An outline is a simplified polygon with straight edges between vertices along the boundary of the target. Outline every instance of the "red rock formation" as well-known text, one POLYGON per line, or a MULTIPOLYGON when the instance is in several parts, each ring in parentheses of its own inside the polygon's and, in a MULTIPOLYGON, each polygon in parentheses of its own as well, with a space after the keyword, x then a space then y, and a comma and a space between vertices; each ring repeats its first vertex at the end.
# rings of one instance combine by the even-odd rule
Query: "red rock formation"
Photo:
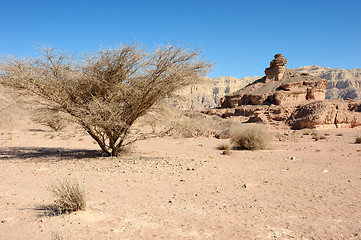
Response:
POLYGON ((285 67, 287 61, 281 54, 277 54, 270 64, 270 68, 266 68, 266 76, 231 94, 227 95, 221 99, 221 108, 204 111, 205 114, 218 115, 225 118, 237 118, 243 122, 260 122, 272 125, 276 127, 284 127, 288 126, 296 129, 307 128, 338 128, 342 127, 351 128, 361 125, 361 101, 326 101, 325 97, 327 84, 327 80, 305 73, 290 70, 285 67))
POLYGON ((266 68, 265 70, 266 78, 265 82, 274 81, 279 81, 283 78, 286 68, 287 59, 284 58, 282 54, 277 54, 273 57, 275 58, 270 62, 270 68, 266 68))
POLYGON ((267 105, 274 104, 279 105, 289 103, 295 103, 307 100, 324 100, 325 98, 327 84, 327 80, 315 76, 286 69, 285 65, 287 61, 281 54, 277 54, 270 64, 270 68, 265 68, 266 77, 261 78, 241 89, 231 94, 227 95, 221 99, 221 107, 236 107, 242 105, 267 105))

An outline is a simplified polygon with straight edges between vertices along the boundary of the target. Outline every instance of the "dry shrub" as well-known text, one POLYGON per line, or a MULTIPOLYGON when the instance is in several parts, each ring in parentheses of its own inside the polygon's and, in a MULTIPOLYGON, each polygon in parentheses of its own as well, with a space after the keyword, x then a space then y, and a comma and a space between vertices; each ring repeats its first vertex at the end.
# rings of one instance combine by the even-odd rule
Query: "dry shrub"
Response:
POLYGON ((169 124, 172 126, 173 130, 173 134, 178 133, 181 137, 188 138, 199 136, 204 136, 208 132, 207 125, 203 122, 198 119, 193 118, 189 118, 185 116, 177 119, 175 119, 169 124))
POLYGON ((320 140, 320 136, 319 135, 315 135, 311 138, 314 139, 316 141, 320 140))
POLYGON ((0 79, 0 83, 18 90, 23 94, 30 94, 39 98, 44 107, 50 109, 55 109, 68 115, 88 133, 98 144, 107 156, 118 156, 123 147, 133 142, 127 139, 130 129, 137 119, 148 113, 154 105, 183 87, 197 83, 208 73, 212 66, 208 61, 200 57, 200 51, 196 49, 188 49, 171 45, 158 47, 155 51, 148 51, 134 44, 130 44, 111 49, 103 49, 96 52, 77 57, 56 49, 44 48, 40 56, 26 59, 15 57, 6 57, 0 65, 0 71, 3 75, 0 79))
POLYGON ((231 146, 230 145, 226 143, 223 143, 217 146, 218 151, 219 150, 230 150, 231 148, 231 146))
POLYGON ((233 145, 234 149, 245 150, 259 150, 266 149, 271 139, 271 137, 267 130, 261 127, 248 127, 233 133, 231 138, 231 142, 233 145))
POLYGON ((357 136, 355 139, 355 143, 357 144, 361 144, 361 136, 357 136))
POLYGON ((312 139, 316 140, 314 141, 322 140, 326 139, 326 136, 324 135, 320 135, 317 133, 313 134, 311 135, 313 135, 312 138, 312 139))
POLYGON ((49 127, 55 131, 60 131, 62 130, 69 125, 70 125, 70 121, 68 117, 63 113, 50 109, 43 108, 36 110, 33 115, 32 118, 33 121, 49 127))
POLYGON ((53 195, 55 204, 59 211, 64 212, 72 212, 80 210, 85 210, 86 205, 85 196, 85 192, 77 180, 73 179, 74 180, 67 179, 60 181, 59 180, 58 184, 52 186, 50 189, 53 195))

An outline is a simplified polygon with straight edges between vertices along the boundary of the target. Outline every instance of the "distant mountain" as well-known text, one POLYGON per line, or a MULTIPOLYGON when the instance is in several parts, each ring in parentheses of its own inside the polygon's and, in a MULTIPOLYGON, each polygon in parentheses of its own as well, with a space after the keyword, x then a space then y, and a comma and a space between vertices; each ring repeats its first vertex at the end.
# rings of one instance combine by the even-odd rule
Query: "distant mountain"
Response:
MULTIPOLYGON (((205 78, 203 83, 187 87, 177 93, 180 97, 178 98, 167 99, 170 105, 182 110, 196 110, 213 108, 221 106, 220 105, 219 99, 225 95, 225 94, 234 92, 242 88, 248 84, 260 78, 261 77, 247 77, 239 79, 232 77, 220 77, 215 79, 205 78)), ((342 69, 335 69, 313 65, 314 66, 306 66, 294 69, 292 70, 308 73, 328 80, 326 95, 326 99, 361 99, 361 69, 352 69, 348 70, 342 69)))
POLYGON ((179 97, 177 98, 168 99, 167 102, 172 106, 182 110, 194 110, 207 109, 216 107, 220 106, 220 98, 224 96, 225 94, 234 92, 259 78, 260 77, 247 77, 240 79, 232 77, 220 77, 213 79, 205 77, 203 83, 187 87, 176 93, 179 97))
POLYGON ((348 70, 344 69, 336 69, 325 67, 320 67, 316 65, 311 66, 306 66, 294 69, 293 70, 302 72, 306 72, 328 80, 327 87, 326 95, 326 99, 361 99, 361 69, 352 69, 348 70))

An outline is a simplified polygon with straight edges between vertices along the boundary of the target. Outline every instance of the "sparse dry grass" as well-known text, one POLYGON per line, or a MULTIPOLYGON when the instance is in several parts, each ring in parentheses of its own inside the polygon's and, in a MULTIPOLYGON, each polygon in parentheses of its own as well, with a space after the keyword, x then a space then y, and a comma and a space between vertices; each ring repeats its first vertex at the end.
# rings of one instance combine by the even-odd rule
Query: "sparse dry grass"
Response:
POLYGON ((55 185, 51 186, 50 190, 53 195, 55 204, 59 211, 66 212, 72 212, 80 210, 85 210, 86 205, 85 196, 85 192, 83 188, 76 179, 72 179, 74 180, 67 179, 60 181, 55 185))
POLYGON ((70 239, 68 235, 66 233, 58 231, 52 231, 51 234, 51 240, 66 240, 70 239))
POLYGON ((247 127, 247 128, 240 130, 239 131, 232 134, 231 141, 234 147, 234 149, 247 150, 259 150, 266 149, 271 139, 271 137, 267 130, 261 127, 247 127))

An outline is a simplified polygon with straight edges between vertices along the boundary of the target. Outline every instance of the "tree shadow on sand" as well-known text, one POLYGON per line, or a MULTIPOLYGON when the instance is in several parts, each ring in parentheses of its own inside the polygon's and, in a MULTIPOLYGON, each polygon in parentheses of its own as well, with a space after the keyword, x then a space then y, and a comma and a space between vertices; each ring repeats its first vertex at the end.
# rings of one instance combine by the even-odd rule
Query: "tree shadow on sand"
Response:
POLYGON ((72 149, 58 148, 43 148, 21 147, 0 147, 0 160, 11 160, 15 159, 20 160, 18 159, 25 160, 53 160, 58 161, 70 159, 78 159, 95 158, 104 156, 101 151, 97 150, 72 149))

